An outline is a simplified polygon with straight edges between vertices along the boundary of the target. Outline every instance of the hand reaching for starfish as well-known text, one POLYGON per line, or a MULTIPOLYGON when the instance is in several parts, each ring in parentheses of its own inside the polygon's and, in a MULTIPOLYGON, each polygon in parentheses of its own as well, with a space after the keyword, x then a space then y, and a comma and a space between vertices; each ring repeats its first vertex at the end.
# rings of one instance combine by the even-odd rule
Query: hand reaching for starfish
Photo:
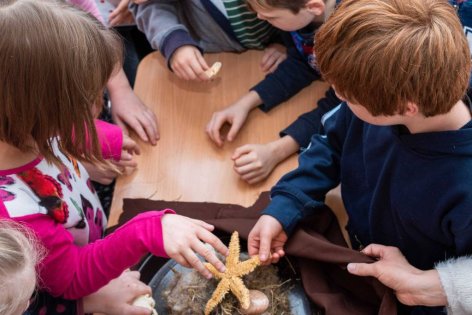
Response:
POLYGON ((250 305, 249 291, 243 283, 242 276, 246 275, 253 271, 260 263, 259 257, 257 256, 252 257, 248 260, 242 262, 239 260, 240 254, 240 249, 238 232, 234 232, 231 237, 229 248, 229 254, 226 259, 226 272, 220 272, 213 267, 214 266, 206 262, 205 267, 214 275, 216 279, 220 279, 220 281, 212 296, 205 307, 205 315, 208 315, 223 299, 226 294, 230 291, 234 294, 240 303, 243 309, 247 309, 250 305))

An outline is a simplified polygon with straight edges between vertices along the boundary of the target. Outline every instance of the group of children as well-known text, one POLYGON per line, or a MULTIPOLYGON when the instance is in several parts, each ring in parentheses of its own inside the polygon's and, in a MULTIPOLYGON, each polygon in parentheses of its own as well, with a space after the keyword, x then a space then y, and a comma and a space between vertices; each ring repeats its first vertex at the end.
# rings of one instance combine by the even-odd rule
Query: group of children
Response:
MULTIPOLYGON (((281 138, 268 144, 249 144, 237 149, 233 156, 236 173, 249 184, 264 180, 278 163, 300 150, 299 168, 285 175, 271 190, 271 202, 248 236, 249 255, 259 255, 263 262, 277 262, 284 254, 283 246, 300 219, 324 207, 325 193, 341 183, 342 196, 349 218, 348 231, 352 246, 379 260, 371 265, 351 264, 347 267, 353 274, 374 276, 394 290, 402 303, 419 307, 400 307, 409 314, 441 314, 446 304, 453 314, 467 314, 472 307, 463 296, 472 290, 463 274, 471 264, 467 257, 433 269, 440 260, 472 254, 471 205, 472 163, 471 103, 466 96, 471 67, 467 36, 472 30, 472 4, 465 0, 321 0, 222 0, 178 1, 151 0, 129 2, 136 24, 167 60, 169 68, 181 79, 207 81, 204 52, 265 50, 260 69, 268 75, 236 102, 214 114, 206 128, 209 137, 219 146, 234 139, 252 109, 270 110, 321 77, 333 86, 314 110, 301 116, 280 134, 281 138), (226 122, 232 126, 225 140, 220 131, 226 122)), ((203 241, 225 256, 227 249, 212 232, 213 227, 207 223, 180 216, 169 209, 142 213, 102 240, 107 219, 91 182, 119 174, 120 167, 135 166, 132 155, 140 152, 135 142, 126 135, 129 126, 145 141, 155 144, 159 136, 156 117, 133 93, 122 69, 120 39, 105 27, 94 1, 68 0, 75 8, 59 0, 8 0, 0 3, 0 29, 4 30, 0 42, 0 234, 0 314, 76 314, 98 312, 110 314, 148 314, 149 310, 129 305, 136 296, 150 292, 137 273, 126 270, 148 252, 171 258, 210 277, 196 252, 222 272, 225 267, 203 241), (124 129, 96 120, 105 87, 110 95, 114 120, 124 129), (38 274, 37 292, 28 304, 36 284, 35 270, 38 274)), ((110 19, 115 24, 129 1, 121 1, 110 19)))

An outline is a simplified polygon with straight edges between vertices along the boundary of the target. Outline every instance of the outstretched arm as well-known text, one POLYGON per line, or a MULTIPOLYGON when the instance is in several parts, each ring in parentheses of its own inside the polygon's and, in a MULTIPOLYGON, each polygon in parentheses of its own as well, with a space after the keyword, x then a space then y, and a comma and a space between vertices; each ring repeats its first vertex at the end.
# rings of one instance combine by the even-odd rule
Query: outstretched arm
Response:
POLYGON ((55 296, 62 296, 68 299, 77 299, 89 295, 120 275, 124 270, 137 263, 144 254, 150 252, 155 255, 174 258, 181 264, 194 267, 206 277, 211 276, 194 253, 198 253, 219 270, 224 269, 224 265, 217 259, 215 253, 204 246, 202 242, 208 243, 225 256, 227 249, 216 236, 209 232, 213 229, 211 225, 174 214, 172 210, 151 211, 140 214, 105 238, 82 247, 75 245, 72 235, 60 224, 47 215, 39 214, 20 217, 14 219, 29 226, 35 233, 48 251, 39 271, 42 286, 55 296))
POLYGON ((144 141, 155 145, 159 137, 157 118, 152 110, 145 105, 135 94, 129 83, 123 70, 121 69, 107 82, 107 88, 109 93, 112 106, 111 107, 111 111, 114 122, 118 124, 122 128, 125 133, 128 133, 128 127, 135 131, 138 136, 144 141))

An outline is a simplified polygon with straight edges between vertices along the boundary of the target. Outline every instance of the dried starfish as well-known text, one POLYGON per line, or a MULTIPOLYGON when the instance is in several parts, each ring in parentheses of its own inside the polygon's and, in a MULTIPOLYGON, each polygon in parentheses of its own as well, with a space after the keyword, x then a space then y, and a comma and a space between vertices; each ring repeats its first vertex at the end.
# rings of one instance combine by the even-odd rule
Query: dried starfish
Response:
POLYGON ((223 274, 217 270, 210 263, 205 263, 206 268, 218 279, 221 279, 217 287, 213 293, 205 308, 205 315, 209 315, 212 310, 221 302, 226 294, 230 291, 234 294, 241 304, 243 309, 247 309, 250 305, 249 291, 246 287, 241 277, 248 274, 253 271, 256 267, 260 265, 260 261, 258 256, 254 256, 243 262, 239 261, 240 251, 239 239, 238 232, 236 231, 232 234, 229 246, 229 254, 226 259, 226 270, 223 274))

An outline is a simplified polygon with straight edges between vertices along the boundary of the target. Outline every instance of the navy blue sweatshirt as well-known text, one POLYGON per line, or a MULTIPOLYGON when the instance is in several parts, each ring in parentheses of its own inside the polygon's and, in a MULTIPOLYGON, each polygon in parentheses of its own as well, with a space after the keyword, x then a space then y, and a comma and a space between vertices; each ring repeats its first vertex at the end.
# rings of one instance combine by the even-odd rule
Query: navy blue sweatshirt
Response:
MULTIPOLYGON (((320 75, 308 58, 312 53, 315 29, 312 24, 303 29, 295 32, 284 32, 281 36, 284 44, 287 48, 287 57, 277 68, 273 73, 267 75, 264 79, 250 90, 257 92, 263 103, 259 107, 262 111, 267 112, 279 104, 285 101, 316 80, 320 79, 320 75), (297 46, 296 40, 299 41, 297 46)), ((290 135, 297 142, 300 147, 306 147, 309 143, 311 136, 320 129, 320 119, 323 113, 316 115, 315 110, 305 114, 280 133, 281 136, 290 135)))
POLYGON ((433 269, 434 263, 450 257, 472 254, 472 121, 457 131, 411 134, 402 126, 376 126, 365 123, 354 116, 344 103, 323 117, 326 135, 315 135, 309 148, 300 155, 298 168, 284 176, 271 191, 272 201, 263 213, 274 217, 281 222, 286 232, 290 233, 303 216, 324 206, 325 194, 340 183, 343 201, 349 217, 348 230, 353 246, 377 243, 399 247, 410 263, 420 269, 433 269))
MULTIPOLYGON (((320 79, 320 75, 316 69, 315 62, 315 58, 313 54, 314 36, 317 26, 311 24, 306 27, 298 31, 282 33, 282 39, 287 49, 287 58, 277 68, 273 73, 267 75, 264 80, 260 82, 250 90, 256 91, 264 103, 258 107, 265 112, 266 112, 293 96, 316 80, 320 79)), ((336 102, 322 102, 315 106, 312 111, 303 114, 289 126, 280 132, 280 136, 290 135, 302 149, 307 147, 310 142, 311 136, 320 131, 322 115, 341 102, 336 98, 336 102)))

